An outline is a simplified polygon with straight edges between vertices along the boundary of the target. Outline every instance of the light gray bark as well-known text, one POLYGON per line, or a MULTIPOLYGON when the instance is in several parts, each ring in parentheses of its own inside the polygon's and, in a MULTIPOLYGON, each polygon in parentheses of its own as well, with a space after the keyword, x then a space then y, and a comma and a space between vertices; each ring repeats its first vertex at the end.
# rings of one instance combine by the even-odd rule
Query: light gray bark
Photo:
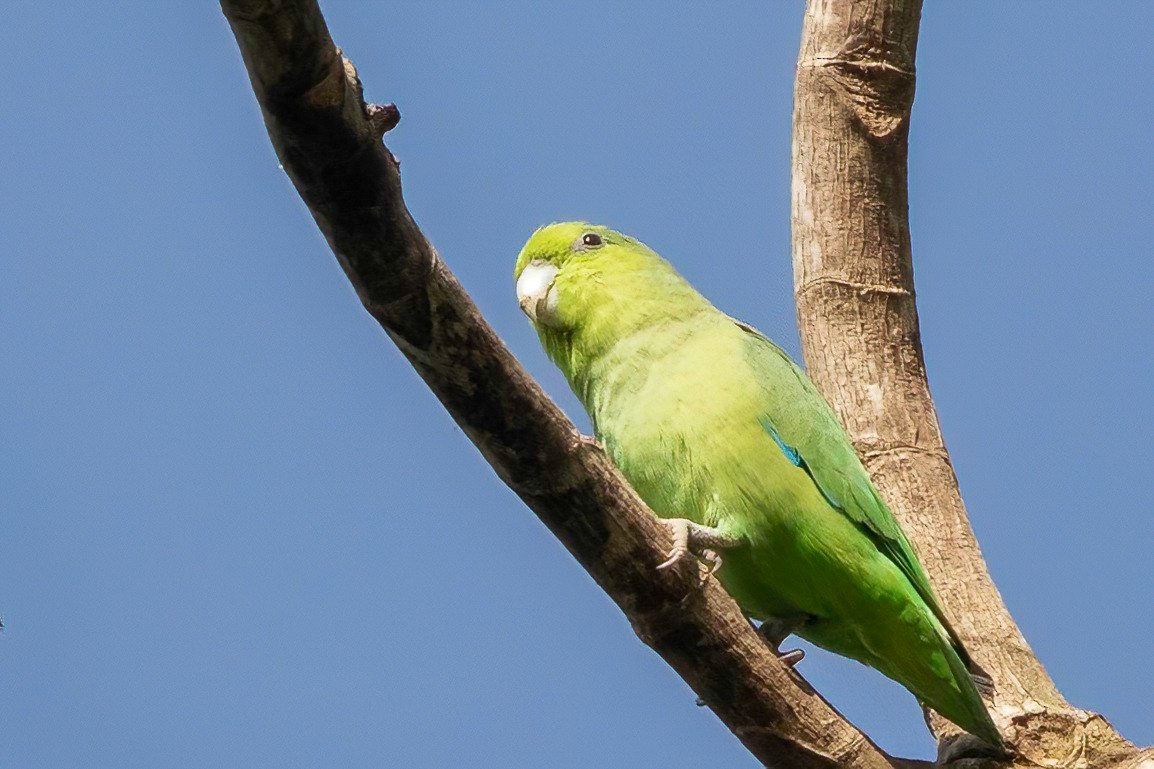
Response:
MULTIPOLYGON (((921 346, 914 290, 907 198, 907 140, 914 93, 914 66, 921 0, 809 0, 796 76, 793 134, 792 206, 795 295, 807 371, 839 414, 870 473, 912 540, 953 623, 971 654, 992 676, 998 689, 994 714, 1001 731, 1021 756, 1019 766, 1106 766, 1118 760, 1134 763, 1141 757, 1101 716, 1074 708, 1064 699, 1016 626, 990 577, 970 527, 930 393, 921 346)), ((955 727, 935 716, 934 730, 946 735, 955 727)))

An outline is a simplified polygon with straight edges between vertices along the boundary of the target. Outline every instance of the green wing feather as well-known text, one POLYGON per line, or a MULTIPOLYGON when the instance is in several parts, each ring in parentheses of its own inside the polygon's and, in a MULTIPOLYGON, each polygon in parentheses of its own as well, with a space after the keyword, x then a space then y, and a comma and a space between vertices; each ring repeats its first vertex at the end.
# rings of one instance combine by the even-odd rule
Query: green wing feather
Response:
POLYGON ((809 379, 782 350, 750 326, 737 322, 748 335, 748 359, 763 382, 793 383, 796 387, 788 387, 774 391, 767 388, 767 408, 761 419, 762 424, 793 463, 806 471, 829 503, 856 524, 901 571, 938 620, 970 673, 982 684, 987 676, 973 663, 941 607, 907 537, 874 486, 832 409, 809 379))

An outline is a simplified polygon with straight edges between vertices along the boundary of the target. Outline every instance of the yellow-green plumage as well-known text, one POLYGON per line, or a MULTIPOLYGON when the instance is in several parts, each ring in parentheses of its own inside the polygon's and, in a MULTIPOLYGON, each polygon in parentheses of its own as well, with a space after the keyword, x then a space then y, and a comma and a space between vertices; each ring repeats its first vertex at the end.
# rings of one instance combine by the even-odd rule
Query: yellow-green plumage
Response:
POLYGON ((833 412, 803 372, 772 342, 717 310, 649 248, 606 228, 580 222, 543 227, 528 241, 517 262, 518 291, 548 354, 564 373, 589 414, 598 438, 633 486, 659 517, 688 519, 739 538, 741 545, 725 551, 719 578, 750 617, 795 623, 797 634, 819 646, 870 665, 905 686, 924 703, 972 733, 998 745, 1001 741, 970 676, 976 669, 945 618, 909 542, 871 482, 833 412))

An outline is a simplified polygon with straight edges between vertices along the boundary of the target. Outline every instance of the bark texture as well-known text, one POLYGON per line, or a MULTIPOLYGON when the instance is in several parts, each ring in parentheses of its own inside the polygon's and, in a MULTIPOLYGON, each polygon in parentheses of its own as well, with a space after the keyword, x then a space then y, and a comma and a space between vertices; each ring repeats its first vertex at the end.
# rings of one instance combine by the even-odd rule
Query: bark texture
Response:
MULTIPOLYGON (((807 371, 839 414, 871 474, 911 539, 962 639, 976 660, 993 676, 997 689, 994 717, 1024 766, 1081 767, 1137 764, 1151 754, 1137 751, 1099 715, 1075 708, 1063 698, 1015 624, 990 577, 970 527, 927 382, 916 311, 907 209, 907 142, 914 91, 914 66, 921 0, 809 0, 796 76, 793 134, 792 207, 795 295, 807 371)), ((935 716, 932 727, 948 739, 952 725, 935 716)))
POLYGON ((695 575, 657 572, 670 544, 668 535, 596 445, 583 438, 506 349, 415 224, 403 201, 397 163, 380 139, 400 118, 393 105, 366 105, 355 69, 334 45, 315 0, 221 0, 222 8, 234 32, 275 151, 369 313, 380 323, 494 469, 556 535, 628 617, 638 635, 676 670, 764 765, 792 768, 917 766, 920 762, 892 761, 771 653, 728 595, 712 579, 697 593, 695 575))

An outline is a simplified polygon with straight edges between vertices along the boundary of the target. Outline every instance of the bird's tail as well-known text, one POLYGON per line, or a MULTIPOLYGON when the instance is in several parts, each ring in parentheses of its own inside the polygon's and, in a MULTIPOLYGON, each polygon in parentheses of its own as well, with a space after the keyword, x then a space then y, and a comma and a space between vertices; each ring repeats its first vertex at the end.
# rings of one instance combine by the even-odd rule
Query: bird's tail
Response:
POLYGON ((944 637, 946 644, 945 655, 955 684, 925 704, 967 731, 996 747, 1003 748, 1004 742, 987 708, 982 696, 992 697, 994 686, 991 677, 970 659, 963 648, 960 652, 944 637))

